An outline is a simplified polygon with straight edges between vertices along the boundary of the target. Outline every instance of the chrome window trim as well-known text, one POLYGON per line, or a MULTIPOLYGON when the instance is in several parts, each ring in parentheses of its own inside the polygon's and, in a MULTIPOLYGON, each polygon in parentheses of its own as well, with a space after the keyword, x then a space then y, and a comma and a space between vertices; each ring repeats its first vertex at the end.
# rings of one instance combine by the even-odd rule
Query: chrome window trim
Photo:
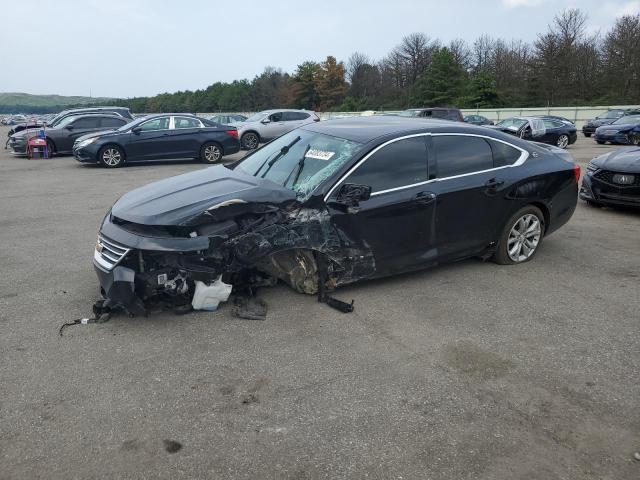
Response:
POLYGON ((342 176, 331 188, 324 198, 326 203, 336 188, 346 180, 358 167, 379 150, 390 144, 400 140, 422 136, 459 136, 476 137, 491 140, 505 144, 520 151, 521 155, 513 164, 446 177, 432 179, 417 183, 374 192, 371 193, 371 197, 431 183, 437 182, 490 172, 513 167, 521 166, 530 156, 528 152, 522 148, 506 141, 485 135, 470 133, 427 133, 413 134, 395 138, 384 143, 375 148, 359 161, 342 176))

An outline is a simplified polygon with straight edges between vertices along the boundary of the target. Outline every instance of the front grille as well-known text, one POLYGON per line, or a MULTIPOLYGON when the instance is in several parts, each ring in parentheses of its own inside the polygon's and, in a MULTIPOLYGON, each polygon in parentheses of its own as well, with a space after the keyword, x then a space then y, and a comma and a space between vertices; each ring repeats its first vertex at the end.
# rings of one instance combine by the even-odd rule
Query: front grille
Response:
POLYGON ((98 265, 109 271, 113 269, 119 262, 123 260, 130 250, 130 249, 117 243, 112 240, 108 240, 103 236, 99 234, 94 255, 94 259, 98 265))
POLYGON ((611 171, 605 170, 601 170, 594 174, 593 177, 599 180, 620 188, 625 187, 629 187, 640 186, 640 173, 634 173, 632 174, 628 173, 611 171), (634 176, 634 182, 630 184, 618 184, 613 181, 613 176, 617 174, 632 175, 634 176))

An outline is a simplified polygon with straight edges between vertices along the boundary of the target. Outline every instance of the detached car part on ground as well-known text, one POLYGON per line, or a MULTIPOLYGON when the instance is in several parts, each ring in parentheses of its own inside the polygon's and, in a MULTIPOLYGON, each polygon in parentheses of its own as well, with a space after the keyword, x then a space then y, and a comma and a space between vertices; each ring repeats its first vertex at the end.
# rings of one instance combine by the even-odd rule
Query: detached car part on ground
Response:
POLYGON ((118 168, 129 162, 139 162, 172 159, 198 159, 206 163, 217 163, 226 155, 237 153, 240 149, 237 128, 230 126, 221 125, 206 119, 187 114, 176 114, 168 113, 147 116, 133 121, 112 132, 103 132, 78 138, 73 147, 73 155, 77 161, 87 163, 97 163, 109 168, 118 168))
POLYGON ((553 147, 545 148, 493 130, 453 122, 384 116, 327 121, 299 128, 267 144, 232 166, 216 166, 174 177, 133 190, 119 199, 103 219, 93 261, 107 308, 122 307, 133 313, 143 313, 155 302, 168 302, 179 308, 191 305, 199 284, 210 288, 218 281, 238 289, 285 282, 297 291, 327 299, 326 292, 356 281, 411 271, 473 256, 492 258, 502 264, 518 264, 532 259, 543 238, 570 220, 576 205, 579 167, 555 154, 553 147))
POLYGON ((594 206, 606 205, 613 206, 640 207, 640 147, 625 147, 594 158, 588 165, 586 173, 583 177, 579 197, 594 206))

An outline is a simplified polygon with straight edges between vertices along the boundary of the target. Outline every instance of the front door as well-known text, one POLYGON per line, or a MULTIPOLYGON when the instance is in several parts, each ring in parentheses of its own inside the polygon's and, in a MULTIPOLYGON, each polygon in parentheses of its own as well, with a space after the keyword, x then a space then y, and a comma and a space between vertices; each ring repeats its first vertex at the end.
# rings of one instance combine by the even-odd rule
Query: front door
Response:
POLYGON ((433 248, 435 240, 434 221, 435 198, 429 188, 427 158, 426 137, 422 135, 393 141, 373 151, 351 174, 341 180, 341 184, 347 183, 371 186, 372 190, 371 199, 361 202, 357 209, 347 212, 331 207, 331 199, 336 198, 340 185, 333 189, 328 202, 333 221, 338 229, 346 233, 349 240, 370 251, 375 259, 374 276, 384 275, 426 266, 435 262, 435 252, 433 248))
POLYGON ((149 160, 169 158, 174 158, 175 152, 170 137, 170 116, 164 116, 151 119, 138 125, 138 131, 129 133, 129 140, 126 146, 126 152, 127 160, 137 161, 138 160, 149 160))
POLYGON ((284 119, 284 112, 277 112, 272 114, 267 117, 268 122, 263 124, 260 133, 261 138, 266 141, 269 141, 278 137, 282 135, 287 132, 287 124, 284 119))

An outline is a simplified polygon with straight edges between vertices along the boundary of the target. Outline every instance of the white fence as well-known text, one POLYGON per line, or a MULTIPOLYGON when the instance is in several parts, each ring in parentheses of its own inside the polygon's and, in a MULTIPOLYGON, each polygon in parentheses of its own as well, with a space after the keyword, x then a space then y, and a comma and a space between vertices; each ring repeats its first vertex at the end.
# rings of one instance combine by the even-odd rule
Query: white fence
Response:
MULTIPOLYGON (((529 108, 474 109, 461 109, 463 115, 476 114, 484 116, 494 121, 498 121, 513 116, 527 116, 556 115, 572 120, 579 129, 587 120, 592 119, 608 110, 613 108, 640 109, 640 106, 623 105, 623 106, 570 107, 551 107, 529 108)), ((388 113, 397 113, 397 111, 368 111, 364 112, 317 112, 322 120, 337 118, 388 113)), ((199 113, 200 116, 209 116, 221 113, 199 113)), ((240 113, 249 116, 255 112, 233 112, 240 113)))

